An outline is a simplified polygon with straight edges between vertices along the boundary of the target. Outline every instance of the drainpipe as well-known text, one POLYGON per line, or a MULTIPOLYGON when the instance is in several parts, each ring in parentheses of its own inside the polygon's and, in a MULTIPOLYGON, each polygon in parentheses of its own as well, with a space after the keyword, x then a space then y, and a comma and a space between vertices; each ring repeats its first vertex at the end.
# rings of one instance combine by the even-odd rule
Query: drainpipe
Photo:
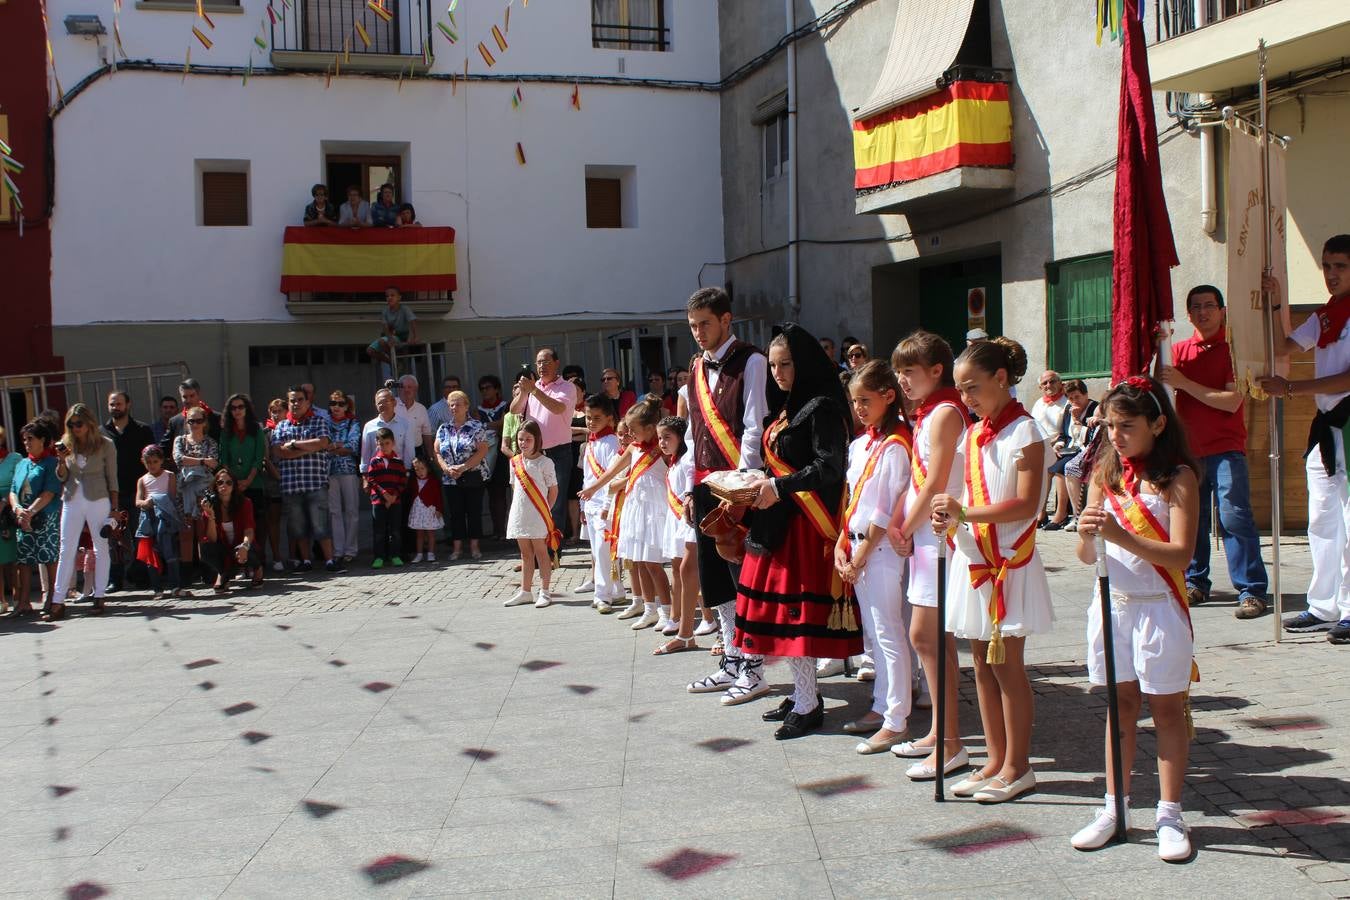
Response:
MULTIPOLYGON (((790 315, 794 320, 800 317, 801 307, 798 279, 799 268, 798 221, 797 85, 797 49, 795 40, 788 43, 787 50, 788 183, 788 281, 787 304, 790 315)), ((787 33, 791 34, 796 29, 795 0, 785 0, 785 9, 787 33)))
MULTIPOLYGON (((1217 202, 1215 166, 1216 160, 1215 128, 1200 128, 1199 132, 1200 152, 1201 227, 1206 234, 1213 235, 1217 229, 1217 202)), ((1210 95, 1202 94, 1196 97, 1202 106, 1211 101, 1210 95)))

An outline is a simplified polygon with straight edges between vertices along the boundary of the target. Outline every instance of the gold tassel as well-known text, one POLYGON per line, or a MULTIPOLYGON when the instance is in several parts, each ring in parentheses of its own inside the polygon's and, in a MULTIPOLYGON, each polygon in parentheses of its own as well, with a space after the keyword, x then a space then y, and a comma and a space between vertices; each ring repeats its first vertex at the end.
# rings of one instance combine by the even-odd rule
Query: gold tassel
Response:
POLYGON ((986 663, 992 665, 1000 665, 1006 662, 1006 654, 1000 625, 996 622, 993 626, 993 634, 988 646, 986 657, 986 663))
POLYGON ((832 606, 830 614, 827 621, 827 629, 835 631, 840 629, 842 620, 842 616, 838 601, 836 601, 832 606))
POLYGON ((1190 700, 1190 693, 1188 687, 1184 708, 1184 714, 1187 727, 1188 740, 1192 742, 1196 739, 1197 735, 1192 708, 1190 700))
POLYGON ((855 632, 859 630, 859 626, 854 609, 854 605, 847 597, 843 602, 844 607, 843 614, 844 630, 851 632, 855 632))
POLYGON ((620 578, 620 569, 618 559, 615 558, 611 560, 610 574, 611 580, 617 582, 620 578))

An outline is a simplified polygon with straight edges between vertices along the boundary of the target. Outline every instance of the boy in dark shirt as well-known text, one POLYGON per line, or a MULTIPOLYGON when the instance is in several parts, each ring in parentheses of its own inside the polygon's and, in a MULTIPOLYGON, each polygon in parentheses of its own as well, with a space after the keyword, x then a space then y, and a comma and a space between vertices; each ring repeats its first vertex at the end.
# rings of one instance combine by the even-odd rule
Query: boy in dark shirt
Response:
POLYGON ((407 467, 396 455, 394 432, 387 428, 380 428, 376 433, 379 450, 371 459, 363 480, 371 498, 374 533, 373 569, 383 568, 387 562, 394 567, 401 567, 405 564, 397 554, 401 541, 401 500, 408 481, 407 467))

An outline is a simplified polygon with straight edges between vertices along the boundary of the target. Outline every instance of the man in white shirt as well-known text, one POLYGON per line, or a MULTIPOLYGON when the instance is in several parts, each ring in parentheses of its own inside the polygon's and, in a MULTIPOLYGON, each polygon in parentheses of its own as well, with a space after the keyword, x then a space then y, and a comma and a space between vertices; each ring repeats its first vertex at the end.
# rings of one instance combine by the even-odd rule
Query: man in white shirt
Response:
POLYGON ((400 460, 411 470, 411 463, 415 450, 414 445, 411 443, 408 422, 397 414, 396 400, 392 392, 387 389, 382 389, 375 394, 374 400, 378 415, 363 425, 361 442, 359 470, 363 473, 367 471, 371 459, 379 449, 376 433, 380 428, 389 428, 394 434, 396 452, 400 460))
MULTIPOLYGON (((399 389, 398 416, 408 423, 410 440, 417 456, 430 460, 434 437, 427 409, 417 398, 419 383, 414 375, 408 374, 399 378, 399 389)), ((411 471, 412 458, 404 460, 411 471)))
MULTIPOLYGON (((1067 446, 1069 437, 1065 431, 1065 418, 1068 414, 1069 404, 1060 374, 1052 370, 1047 370, 1041 375, 1038 383, 1042 394, 1036 401, 1031 411, 1031 415, 1041 428, 1044 437, 1054 443, 1057 451, 1062 443, 1067 446)), ((1056 499, 1055 516, 1054 520, 1041 519, 1041 528, 1050 531, 1059 530, 1066 524, 1071 509, 1066 481, 1062 475, 1054 475, 1053 482, 1056 499)), ((1047 467, 1056 461, 1054 457, 1046 461, 1047 467)))
MULTIPOLYGON (((704 481, 711 472, 735 469, 759 469, 762 465, 761 441, 767 410, 766 386, 769 364, 761 351, 736 339, 732 332, 731 300, 723 288, 709 287, 695 292, 686 305, 691 334, 702 351, 692 364, 688 400, 689 414, 685 440, 694 464, 694 489, 684 497, 686 518, 695 526, 719 504, 704 481)), ((734 644, 735 605, 739 566, 726 563, 717 553, 715 540, 698 532, 698 567, 704 607, 717 609, 725 650, 720 669, 687 687, 693 693, 723 691, 723 705, 741 704, 769 690, 761 673, 763 657, 743 653, 734 644)))

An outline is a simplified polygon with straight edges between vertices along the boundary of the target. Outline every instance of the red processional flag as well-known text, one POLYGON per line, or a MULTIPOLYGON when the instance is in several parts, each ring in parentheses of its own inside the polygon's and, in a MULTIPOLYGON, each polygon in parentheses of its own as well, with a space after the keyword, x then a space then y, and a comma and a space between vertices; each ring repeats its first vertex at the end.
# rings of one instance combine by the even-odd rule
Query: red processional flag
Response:
POLYGON ((1112 382, 1145 372, 1154 352, 1154 336, 1161 322, 1174 318, 1169 269, 1179 264, 1164 196, 1153 97, 1147 61, 1147 48, 1137 0, 1124 0, 1124 35, 1122 59, 1117 166, 1114 200, 1114 226, 1112 288, 1112 382))

